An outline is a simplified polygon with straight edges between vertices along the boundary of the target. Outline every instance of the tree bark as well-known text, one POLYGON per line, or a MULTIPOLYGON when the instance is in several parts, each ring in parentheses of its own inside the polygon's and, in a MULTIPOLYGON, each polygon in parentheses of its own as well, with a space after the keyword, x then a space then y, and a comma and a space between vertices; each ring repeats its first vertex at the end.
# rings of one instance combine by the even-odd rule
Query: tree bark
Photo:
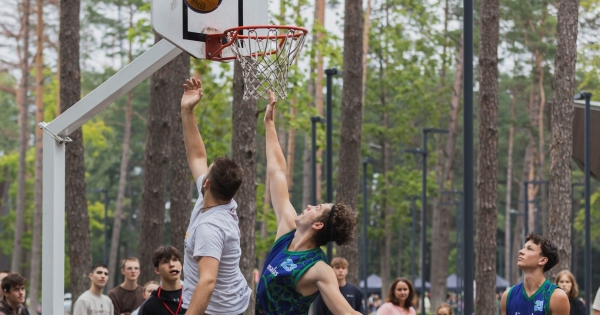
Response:
MULTIPOLYGON (((244 181, 236 195, 236 199, 238 206, 239 225, 241 234, 241 243, 242 255, 240 261, 240 268, 246 279, 250 287, 254 288, 254 282, 253 271, 255 267, 255 230, 256 208, 256 181, 257 147, 256 133, 257 127, 257 104, 256 100, 243 101, 244 84, 241 65, 236 61, 234 67, 234 84, 232 130, 232 156, 235 161, 241 165, 244 170, 244 181)), ((244 313, 246 315, 254 314, 254 298, 252 298, 248 307, 244 313)))
MULTIPOLYGON (((343 80, 341 127, 338 174, 338 178, 336 187, 337 195, 336 201, 346 203, 357 213, 357 201, 360 165, 360 150, 362 126, 362 112, 363 108, 362 99, 362 79, 363 75, 362 56, 363 17, 362 0, 346 0, 345 5, 343 62, 344 63, 343 80)), ((341 248, 341 256, 350 258, 358 256, 358 244, 355 238, 351 243, 341 248)), ((351 258, 347 280, 351 283, 358 284, 358 260, 351 258)))
POLYGON ((561 270, 570 268, 571 246, 570 242, 572 221, 571 212, 571 186, 572 174, 570 170, 573 138, 572 131, 573 109, 572 103, 575 80, 575 72, 577 53, 578 14, 578 0, 560 0, 558 6, 557 41, 555 64, 553 103, 551 111, 552 125, 552 135, 550 155, 551 162, 550 171, 550 184, 549 237, 558 246, 560 262, 547 274, 551 279, 561 270))
POLYGON ((505 279, 508 279, 512 285, 509 266, 512 262, 510 258, 511 249, 510 251, 512 229, 511 210, 512 200, 511 196, 512 192, 512 180, 513 158, 514 136, 514 125, 516 113, 515 111, 517 95, 513 91, 511 102, 511 121, 509 129, 507 168, 506 190, 505 225, 505 279))
MULTIPOLYGON (((447 195, 443 195, 439 198, 436 198, 433 214, 432 243, 431 261, 433 262, 430 267, 431 297, 431 301, 432 305, 439 305, 445 302, 446 298, 446 279, 448 275, 448 270, 450 247, 450 232, 452 223, 452 208, 446 205, 457 198, 457 196, 447 195)), ((453 173, 452 167, 454 163, 458 130, 462 84, 463 60, 463 45, 461 40, 456 57, 456 66, 451 100, 450 105, 449 126, 448 124, 449 133, 446 139, 446 143, 445 148, 438 161, 439 169, 439 180, 438 185, 441 189, 445 189, 448 183, 452 187, 453 173)))
POLYGON ((364 104, 365 95, 366 89, 367 65, 367 57, 369 50, 369 40, 371 24, 371 20, 370 17, 372 8, 371 5, 371 0, 367 0, 367 6, 365 12, 365 16, 363 34, 363 46, 362 65, 363 69, 362 80, 363 87, 362 88, 362 103, 364 104))
MULTIPOLYGON (((139 259, 143 262, 150 262, 155 249, 164 243, 165 204, 166 200, 166 188, 169 168, 171 132, 174 118, 172 102, 179 102, 183 82, 179 71, 189 59, 188 55, 182 54, 152 75, 150 87, 150 102, 148 110, 147 137, 144 158, 144 171, 145 169, 140 216, 141 222, 140 226, 139 259)), ((157 280, 158 278, 151 263, 142 263, 141 268, 139 282, 144 283, 151 280, 157 280)), ((155 33, 155 42, 160 41, 161 37, 155 33)))
MULTIPOLYGON (((66 162, 65 204, 68 242, 67 248, 70 264, 70 277, 73 302, 77 299, 79 295, 89 288, 89 279, 87 275, 92 264, 88 209, 87 205, 85 173, 83 138, 82 128, 80 128, 69 135, 73 142, 66 145, 66 162)), ((60 0, 60 30, 59 34, 60 50, 60 102, 61 112, 65 111, 80 100, 81 81, 79 60, 80 0, 60 0)))
POLYGON ((478 210, 476 230, 477 241, 476 246, 476 280, 477 284, 476 305, 477 312, 483 314, 493 314, 496 310, 495 288, 496 270, 496 257, 497 205, 498 140, 498 54, 497 50, 499 37, 499 0, 484 0, 481 4, 481 27, 479 52, 479 79, 480 89, 478 98, 479 110, 479 128, 478 137, 479 141, 478 158, 478 210))
POLYGON ((23 231, 25 227, 24 217, 26 205, 25 195, 26 175, 26 157, 29 145, 28 93, 29 81, 29 43, 30 21, 30 0, 24 0, 22 3, 21 27, 19 37, 22 41, 20 61, 21 78, 18 90, 17 100, 19 107, 19 126, 20 130, 19 161, 17 179, 18 179, 16 209, 16 220, 14 230, 13 249, 11 265, 11 271, 21 273, 22 245, 22 241, 23 231))
MULTIPOLYGON (((43 144, 42 140, 43 132, 41 128, 35 128, 35 173, 34 196, 34 209, 32 239, 31 262, 30 268, 29 291, 30 304, 28 309, 30 314, 36 314, 38 303, 41 268, 41 245, 42 223, 42 216, 43 152, 43 144)), ((37 10, 36 43, 37 48, 36 55, 36 108, 35 121, 36 125, 44 120, 44 104, 43 100, 44 90, 44 76, 43 72, 44 68, 44 60, 43 56, 44 42, 44 37, 43 0, 36 0, 37 10)))
MULTIPOLYGON (((191 201, 192 197, 192 178, 185 154, 179 154, 179 152, 185 152, 181 115, 181 109, 180 102, 174 99, 171 103, 173 112, 171 136, 171 150, 170 181, 170 243, 182 253, 184 253, 184 243, 185 235, 189 224, 191 209, 194 207, 191 201)), ((191 67, 189 54, 183 53, 179 58, 177 65, 172 71, 175 77, 175 81, 179 81, 179 94, 182 90, 181 86, 190 76, 191 67)))
MULTIPOLYGON (((324 71, 324 66, 323 55, 320 49, 317 49, 316 53, 317 65, 317 70, 315 82, 315 106, 320 117, 324 117, 323 113, 324 99, 323 89, 324 71)), ((316 189, 317 203, 319 203, 322 195, 321 189, 322 177, 322 164, 323 150, 318 147, 316 154, 317 163, 316 166, 316 189)), ((325 0, 315 0, 315 23, 318 23, 320 27, 324 28, 325 20, 325 0)), ((324 37, 323 32, 317 31, 313 38, 313 44, 318 42, 321 43, 324 37)))

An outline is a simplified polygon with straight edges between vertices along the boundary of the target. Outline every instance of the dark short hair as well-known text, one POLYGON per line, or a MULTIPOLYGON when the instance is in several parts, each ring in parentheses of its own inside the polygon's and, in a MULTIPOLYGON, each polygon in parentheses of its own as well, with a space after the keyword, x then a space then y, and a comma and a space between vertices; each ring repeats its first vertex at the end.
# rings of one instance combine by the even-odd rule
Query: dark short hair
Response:
POLYGON ((4 273, 9 274, 12 272, 8 270, 0 270, 0 274, 4 273))
POLYGON ((99 264, 94 264, 91 268, 90 273, 94 273, 94 271, 98 268, 104 268, 108 270, 108 266, 106 266, 106 265, 102 263, 97 263, 99 264))
POLYGON ((410 280, 406 278, 397 278, 392 284, 389 291, 387 296, 386 301, 401 307, 399 299, 396 298, 395 293, 396 287, 399 282, 403 282, 406 283, 409 289, 409 294, 402 307, 409 308, 413 306, 415 294, 414 286, 410 280))
POLYGON ((236 163, 234 160, 225 156, 223 157, 218 157, 213 160, 212 166, 207 176, 210 181, 210 190, 213 197, 218 200, 226 201, 230 201, 234 196, 242 184, 244 177, 244 171, 240 164, 236 163))
POLYGON ((168 261, 173 258, 174 258, 181 262, 183 261, 181 253, 175 247, 168 245, 164 246, 161 246, 155 250, 152 260, 153 266, 156 268, 158 268, 160 264, 168 261))
POLYGON ((313 235, 313 239, 318 247, 323 246, 331 241, 335 242, 339 247, 348 244, 353 240, 357 221, 357 216, 350 206, 349 206, 341 202, 336 204, 329 210, 323 212, 314 222, 322 222, 324 226, 313 235), (332 215, 330 217, 330 211, 333 211, 332 215))
POLYGON ((526 236, 525 243, 531 241, 536 245, 540 246, 541 250, 541 255, 549 260, 544 266, 543 271, 545 272, 551 269, 556 265, 557 265, 560 260, 559 259, 558 249, 556 245, 550 241, 550 239, 541 235, 536 234, 530 233, 526 236))
POLYGON ((25 286, 26 282, 26 279, 17 273, 9 273, 6 277, 2 279, 1 285, 2 291, 6 292, 10 292, 11 288, 13 288, 21 286, 25 286))

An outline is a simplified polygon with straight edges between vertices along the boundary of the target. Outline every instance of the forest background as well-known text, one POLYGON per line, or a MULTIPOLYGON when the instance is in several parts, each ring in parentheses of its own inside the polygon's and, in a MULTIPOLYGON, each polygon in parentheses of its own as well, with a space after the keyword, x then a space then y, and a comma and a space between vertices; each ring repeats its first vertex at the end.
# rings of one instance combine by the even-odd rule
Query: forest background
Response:
MULTIPOLYGON (((336 0, 282 0, 271 4, 270 18, 273 23, 302 25, 311 29, 311 35, 291 74, 287 101, 279 101, 279 138, 289 163, 288 176, 292 202, 297 211, 310 203, 310 116, 324 116, 324 68, 344 69, 343 46, 364 55, 362 126, 358 124, 362 157, 372 157, 375 161, 368 169, 368 273, 382 276, 384 295, 391 280, 398 276, 410 277, 411 256, 421 257, 411 247, 411 199, 421 194, 420 159, 401 151, 421 146, 421 127, 449 128, 449 135, 437 135, 429 141, 428 206, 428 235, 425 279, 431 281, 433 306, 445 299, 445 277, 458 271, 456 211, 456 198, 441 191, 462 191, 462 0, 365 0, 362 12, 364 23, 362 44, 343 42, 344 4, 336 0)), ((89 245, 81 245, 80 239, 67 235, 65 289, 76 296, 88 287, 82 270, 104 259, 103 244, 107 242, 112 287, 121 281, 118 260, 132 255, 142 258, 142 282, 152 277, 142 254, 162 243, 181 247, 187 219, 198 191, 190 176, 180 166, 186 155, 181 149, 182 134, 177 131, 177 110, 181 90, 170 89, 164 99, 152 108, 153 78, 145 81, 82 127, 85 189, 70 192, 84 198, 86 211, 81 224, 89 220, 89 245), (147 178, 164 179, 154 192, 163 207, 142 198, 147 178), (149 146, 157 116, 162 115, 172 130, 149 146), (148 168, 148 151, 163 153, 162 168, 148 168), (72 274, 70 258, 90 255, 78 265, 80 277, 72 274), (104 235, 104 197, 100 190, 106 190, 108 198, 107 239, 104 235), (143 235, 154 234, 152 242, 143 235)), ((40 237, 33 232, 40 229, 41 207, 41 131, 36 126, 39 121, 50 121, 71 104, 60 104, 60 0, 3 0, 0 17, 0 268, 21 272, 35 288, 28 289, 32 296, 40 297, 40 237)), ((550 113, 556 44, 557 0, 501 0, 498 58, 498 120, 497 273, 515 283, 518 278, 516 267, 509 275, 510 250, 518 251, 522 239, 509 235, 522 235, 523 215, 510 216, 511 209, 523 213, 523 181, 549 179, 550 113)), ((261 269, 266 252, 273 242, 275 223, 265 185, 264 131, 261 123, 265 102, 254 103, 254 115, 234 117, 245 109, 236 107, 234 66, 182 58, 184 75, 202 78, 205 96, 197 111, 197 120, 210 158, 223 155, 235 156, 245 146, 233 129, 237 118, 254 125, 257 133, 254 149, 255 176, 249 180, 254 201, 251 229, 243 229, 255 243, 254 253, 242 260, 248 269, 261 269)), ((81 97, 87 94, 155 43, 149 20, 149 0, 82 0, 79 13, 81 97)), ((580 0, 578 33, 576 91, 585 90, 594 93, 593 100, 600 100, 599 0, 580 0)), ((333 79, 334 183, 344 163, 342 139, 343 79, 333 79)), ((530 185, 528 199, 540 202, 529 204, 530 230, 548 234, 548 185, 530 185)), ((581 187, 575 187, 572 268, 580 285, 583 281, 583 219, 581 187)), ((593 261, 600 261, 600 185, 593 183, 592 226, 593 261)), ((318 196, 325 201, 324 157, 322 148, 318 153, 318 196)), ((477 64, 479 32, 479 1, 475 1, 475 59, 477 64)), ((572 162, 573 183, 583 182, 582 171, 572 162)), ((325 146, 325 127, 318 124, 318 147, 325 146)), ((357 285, 363 271, 352 267, 349 279, 357 285)), ((593 288, 600 286, 600 273, 593 274, 593 288)), ((363 207, 355 207, 362 219, 363 207)), ((335 254, 349 252, 336 247, 335 254)))

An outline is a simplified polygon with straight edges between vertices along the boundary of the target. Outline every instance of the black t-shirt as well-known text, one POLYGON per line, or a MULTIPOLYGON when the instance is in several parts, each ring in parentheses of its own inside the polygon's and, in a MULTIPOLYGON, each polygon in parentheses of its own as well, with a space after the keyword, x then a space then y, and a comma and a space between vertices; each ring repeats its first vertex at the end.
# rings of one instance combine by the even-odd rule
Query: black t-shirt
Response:
POLYGON ((159 290, 153 291, 148 299, 141 305, 139 310, 138 315, 182 315, 186 313, 186 309, 180 307, 179 312, 175 313, 181 304, 182 294, 182 289, 177 290, 173 291, 168 291, 160 289, 160 298, 158 297, 159 290))
MULTIPOLYGON (((340 287, 340 291, 344 297, 355 311, 364 312, 362 300, 362 294, 361 290, 357 287, 347 282, 346 285, 342 287, 340 287)), ((327 307, 320 294, 313 303, 315 315, 334 315, 327 307)))
POLYGON ((585 306, 583 302, 577 298, 570 300, 570 315, 584 315, 586 314, 586 310, 585 306))

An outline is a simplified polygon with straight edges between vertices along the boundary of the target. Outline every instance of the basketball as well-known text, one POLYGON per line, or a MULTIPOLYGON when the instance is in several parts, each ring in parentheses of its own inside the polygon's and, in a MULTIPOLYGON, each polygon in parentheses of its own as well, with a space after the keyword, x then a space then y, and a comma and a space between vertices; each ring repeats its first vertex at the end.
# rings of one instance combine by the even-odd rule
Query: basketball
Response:
POLYGON ((222 1, 223 0, 186 0, 186 3, 189 8, 194 11, 200 13, 209 13, 213 11, 219 7, 222 1))

